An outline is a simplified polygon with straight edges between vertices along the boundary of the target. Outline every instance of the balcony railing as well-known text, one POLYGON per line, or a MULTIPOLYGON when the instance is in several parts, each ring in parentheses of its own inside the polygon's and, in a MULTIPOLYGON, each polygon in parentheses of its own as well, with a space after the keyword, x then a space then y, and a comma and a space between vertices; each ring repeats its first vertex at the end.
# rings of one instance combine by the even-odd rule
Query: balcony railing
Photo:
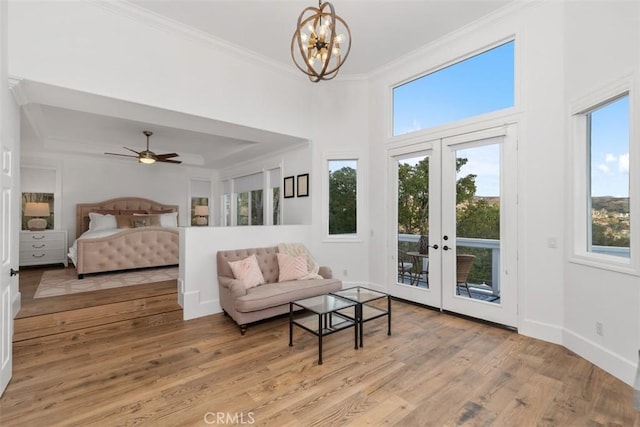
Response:
MULTIPOLYGON (((478 249, 485 250, 489 253, 488 259, 483 262, 484 266, 483 271, 485 273, 475 277, 470 284, 472 286, 476 285, 477 289, 487 289, 495 296, 500 296, 500 244, 499 240, 493 239, 465 238, 461 237, 456 239, 456 244, 458 253, 463 253, 459 248, 473 248, 469 253, 476 254, 478 249)), ((416 245, 412 250, 416 250, 420 236, 409 234, 398 234, 398 241, 416 245)), ((423 261, 428 263, 428 260, 423 261)))
MULTIPOLYGON (((469 284, 481 289, 489 289, 492 294, 496 296, 500 296, 500 240, 492 239, 466 238, 461 237, 456 239, 456 244, 458 253, 462 253, 461 248, 465 248, 482 249, 490 251, 490 259, 484 261, 485 265, 483 271, 490 270, 489 275, 476 276, 474 281, 469 284)), ((592 252, 596 253, 628 258, 630 257, 630 249, 622 247, 602 246, 593 245, 592 252)), ((416 245, 411 250, 417 250, 419 240, 421 236, 410 234, 398 234, 398 241, 416 245)), ((428 263, 428 259, 422 261, 428 263)))

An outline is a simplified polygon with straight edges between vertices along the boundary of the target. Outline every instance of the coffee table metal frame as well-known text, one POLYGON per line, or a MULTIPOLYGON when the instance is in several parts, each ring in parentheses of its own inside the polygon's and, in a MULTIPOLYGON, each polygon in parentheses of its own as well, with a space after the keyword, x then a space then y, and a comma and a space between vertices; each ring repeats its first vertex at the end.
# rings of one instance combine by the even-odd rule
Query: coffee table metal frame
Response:
POLYGON ((388 316, 388 335, 391 336, 391 298, 389 294, 367 288, 363 286, 354 286, 356 287, 347 288, 340 291, 331 292, 332 295, 336 295, 340 297, 357 303, 355 310, 355 317, 345 312, 347 310, 342 310, 338 313, 357 322, 359 331, 359 346, 363 348, 363 324, 368 321, 385 316, 388 316), (383 298, 387 298, 387 308, 386 310, 370 305, 369 303, 383 298))
POLYGON ((354 327, 354 349, 358 349, 358 326, 356 320, 342 314, 338 313, 338 311, 358 306, 356 302, 331 294, 318 296, 290 302, 289 325, 289 347, 293 346, 293 326, 294 324, 303 329, 318 337, 318 364, 322 366, 322 351, 323 337, 350 327, 354 327), (294 307, 298 306, 303 309, 302 313, 294 316, 294 307), (313 316, 317 316, 317 327, 312 327, 313 320, 313 316))

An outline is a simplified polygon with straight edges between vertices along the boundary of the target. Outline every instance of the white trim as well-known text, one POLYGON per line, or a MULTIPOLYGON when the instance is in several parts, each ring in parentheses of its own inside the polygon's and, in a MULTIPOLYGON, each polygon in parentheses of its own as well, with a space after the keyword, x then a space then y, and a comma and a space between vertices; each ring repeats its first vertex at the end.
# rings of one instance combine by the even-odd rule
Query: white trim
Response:
POLYGON ((640 151, 632 141, 636 141, 638 133, 637 102, 638 96, 635 91, 637 77, 635 73, 623 72, 616 78, 569 103, 570 129, 570 148, 569 159, 573 159, 570 168, 571 205, 568 211, 570 215, 569 223, 574 225, 569 229, 570 240, 568 262, 640 277, 640 258, 638 254, 640 247, 637 224, 638 220, 631 214, 630 223, 630 258, 625 258, 588 251, 590 215, 587 206, 587 199, 589 195, 590 154, 587 145, 587 114, 623 96, 629 96, 629 186, 630 212, 640 212, 640 197, 635 197, 638 193, 637 184, 634 178, 640 165, 640 151))
POLYGON ((362 154, 356 152, 346 151, 340 151, 336 152, 327 152, 322 155, 322 188, 321 192, 322 200, 321 204, 322 208, 322 241, 326 243, 360 243, 364 241, 363 236, 363 227, 365 223, 364 214, 365 210, 364 201, 364 191, 365 167, 362 154), (329 176, 328 161, 346 161, 351 160, 356 162, 356 233, 349 234, 329 235, 329 176))

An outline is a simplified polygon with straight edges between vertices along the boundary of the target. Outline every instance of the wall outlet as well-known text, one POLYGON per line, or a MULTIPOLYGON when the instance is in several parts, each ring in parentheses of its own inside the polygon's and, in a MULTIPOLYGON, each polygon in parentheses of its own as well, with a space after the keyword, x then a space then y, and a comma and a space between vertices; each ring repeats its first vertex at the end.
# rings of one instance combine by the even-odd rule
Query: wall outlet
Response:
POLYGON ((603 336, 603 323, 601 322, 596 322, 595 326, 596 328, 596 334, 600 336, 603 336))

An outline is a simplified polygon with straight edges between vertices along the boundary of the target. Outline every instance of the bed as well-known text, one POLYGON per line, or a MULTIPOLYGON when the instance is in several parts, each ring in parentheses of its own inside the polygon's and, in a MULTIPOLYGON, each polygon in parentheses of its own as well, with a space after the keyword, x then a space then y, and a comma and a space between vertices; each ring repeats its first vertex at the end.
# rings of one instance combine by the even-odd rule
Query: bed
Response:
POLYGON ((75 266, 80 280, 85 274, 153 267, 177 265, 179 260, 178 206, 162 204, 148 199, 133 197, 127 197, 108 200, 96 203, 82 203, 76 205, 76 238, 68 253, 75 266))

